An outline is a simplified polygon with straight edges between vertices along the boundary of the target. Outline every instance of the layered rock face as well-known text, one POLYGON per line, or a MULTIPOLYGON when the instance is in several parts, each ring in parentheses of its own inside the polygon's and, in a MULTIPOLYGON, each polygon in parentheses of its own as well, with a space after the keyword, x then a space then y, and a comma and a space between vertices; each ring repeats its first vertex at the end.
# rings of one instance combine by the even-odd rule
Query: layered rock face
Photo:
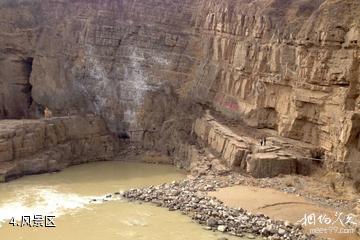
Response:
MULTIPOLYGON (((204 145, 220 159, 220 164, 222 159, 225 166, 230 170, 234 170, 246 172, 258 178, 269 177, 274 177, 280 174, 291 174, 302 173, 297 170, 298 161, 298 154, 290 152, 290 150, 279 147, 275 145, 268 138, 267 145, 262 146, 258 144, 258 140, 250 137, 240 136, 230 129, 216 121, 217 120, 208 114, 206 116, 196 121, 194 125, 194 133, 204 145)), ((216 159, 210 157, 210 161, 216 159)), ((215 162, 211 165, 217 165, 215 162)))
POLYGON ((294 139, 321 147, 326 150, 326 164, 343 172, 350 172, 350 168, 356 169, 354 173, 359 172, 359 130, 356 126, 359 112, 359 18, 355 13, 360 7, 357 1, 245 1, 230 1, 219 3, 212 2, 204 10, 201 24, 209 73, 203 77, 203 84, 198 83, 200 92, 208 91, 210 95, 210 102, 218 109, 227 115, 244 119, 246 123, 258 128, 271 128, 277 130, 279 135, 294 139))
POLYGON ((115 132, 125 129, 153 129, 153 134, 143 135, 150 148, 160 139, 164 149, 171 155, 180 144, 171 138, 175 135, 186 140, 198 108, 188 107, 193 103, 200 103, 205 108, 215 108, 228 117, 242 120, 252 127, 274 129, 281 136, 297 140, 324 149, 325 153, 323 157, 328 167, 354 176, 359 171, 360 149, 359 46, 360 42, 360 3, 356 0, 202 0, 83 0, 33 1, 5 0, 0 3, 1 20, 0 27, 0 118, 17 118, 35 116, 46 106, 59 114, 71 112, 93 112, 105 118, 110 129, 115 132))
POLYGON ((193 20, 193 1, 126 1, 104 0, 90 1, 86 0, 74 1, 63 0, 59 1, 5 1, 0 4, 3 20, 0 27, 2 31, 0 38, 2 55, 1 82, 7 88, 2 88, 1 117, 20 117, 28 115, 32 108, 48 106, 55 112, 63 114, 68 112, 89 111, 102 115, 113 129, 124 128, 137 123, 137 115, 147 92, 155 91, 168 81, 178 87, 192 78, 191 73, 193 67, 196 42, 192 34, 193 20), (32 103, 19 106, 20 110, 15 109, 7 95, 17 95, 16 100, 23 102, 22 85, 27 82, 31 85, 32 103), (31 73, 23 74, 27 59, 31 59, 31 73))
POLYGON ((47 172, 59 171, 70 165, 94 161, 109 160, 113 158, 116 150, 116 143, 111 135, 109 135, 104 121, 94 116, 89 116, 85 117, 70 117, 54 118, 50 120, 4 120, 0 122, 0 182, 12 178, 27 174, 33 174, 47 172))

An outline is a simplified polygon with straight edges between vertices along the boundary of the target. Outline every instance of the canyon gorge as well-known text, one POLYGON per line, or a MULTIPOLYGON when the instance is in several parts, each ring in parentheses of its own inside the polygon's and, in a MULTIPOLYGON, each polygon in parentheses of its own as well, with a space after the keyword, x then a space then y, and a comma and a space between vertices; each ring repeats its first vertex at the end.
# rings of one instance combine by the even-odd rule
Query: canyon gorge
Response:
POLYGON ((301 175, 310 176, 321 170, 337 177, 328 183, 340 189, 344 181, 350 181, 355 189, 360 191, 360 2, 356 0, 1 0, 0 8, 0 183, 25 175, 58 171, 68 166, 89 162, 111 160, 133 150, 166 155, 171 163, 198 176, 213 172, 219 175, 225 175, 230 172, 242 173, 257 178, 270 178, 285 175, 301 175), (53 117, 44 119, 43 113, 46 108, 51 110, 53 117), (125 133, 129 135, 130 141, 118 138, 125 133))
MULTIPOLYGON (((242 125, 271 131, 270 135, 295 140, 305 158, 322 160, 326 168, 356 178, 360 165, 359 60, 359 17, 360 3, 354 0, 337 1, 333 0, 292 0, 192 1, 126 0, 58 1, 13 0, 1 2, 0 65, 0 117, 4 119, 38 118, 47 106, 57 116, 92 113, 103 118, 110 133, 140 129, 145 131, 136 138, 146 147, 169 153, 175 159, 189 158, 188 154, 196 140, 191 135, 195 120, 201 118, 206 110, 216 111, 226 118, 238 121, 242 125)), ((7 151, 9 137, 2 135, 1 162, 10 161, 7 151)), ((238 162, 252 160, 246 159, 248 154, 238 153, 236 149, 230 154, 238 162)), ((221 145, 230 139, 218 132, 219 139, 213 139, 221 145)), ((224 153, 223 145, 213 150, 220 155, 224 153)), ((252 152, 252 145, 247 144, 247 152, 252 152)), ((273 153, 270 158, 278 159, 273 153)))

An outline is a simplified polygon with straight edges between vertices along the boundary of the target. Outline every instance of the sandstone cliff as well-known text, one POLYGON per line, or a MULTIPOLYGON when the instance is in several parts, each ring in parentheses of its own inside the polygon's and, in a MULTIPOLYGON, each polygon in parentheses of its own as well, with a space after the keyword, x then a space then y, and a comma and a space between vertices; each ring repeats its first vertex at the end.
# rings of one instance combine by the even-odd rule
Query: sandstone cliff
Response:
POLYGON ((94 116, 88 116, 86 117, 70 117, 54 118, 50 120, 5 120, 0 122, 0 182, 23 175, 59 171, 68 166, 93 161, 110 160, 114 157, 116 148, 116 143, 112 136, 109 134, 104 121, 94 116))
POLYGON ((191 126, 200 109, 190 103, 198 103, 204 108, 214 108, 229 118, 241 119, 247 124, 257 128, 272 129, 280 136, 311 144, 324 150, 324 156, 320 156, 329 168, 354 176, 359 172, 360 158, 360 95, 359 85, 360 3, 355 0, 139 0, 42 0, 5 0, 0 3, 1 20, 0 28, 0 118, 17 118, 35 116, 46 106, 59 114, 71 112, 94 112, 105 118, 111 131, 144 128, 153 130, 153 134, 147 137, 145 143, 152 147, 156 144, 154 138, 171 155, 179 142, 188 141, 191 126))

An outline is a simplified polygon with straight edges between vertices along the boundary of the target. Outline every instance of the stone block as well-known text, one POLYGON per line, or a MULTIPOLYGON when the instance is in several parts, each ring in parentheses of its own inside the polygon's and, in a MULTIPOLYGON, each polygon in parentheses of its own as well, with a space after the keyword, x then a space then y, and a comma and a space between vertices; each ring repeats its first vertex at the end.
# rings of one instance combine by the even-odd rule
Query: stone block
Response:
POLYGON ((48 172, 48 160, 49 162, 48 155, 46 154, 39 154, 37 155, 29 158, 18 160, 17 163, 22 173, 26 175, 31 174, 36 174, 46 172, 48 172))
POLYGON ((281 174, 296 174, 296 158, 288 157, 280 157, 275 153, 256 153, 249 158, 247 162, 247 172, 253 176, 259 178, 275 177, 281 174))
POLYGON ((4 162, 9 161, 13 159, 13 150, 12 141, 10 140, 4 139, 0 139, 0 162, 4 162))
POLYGON ((8 179, 16 176, 20 174, 21 173, 16 163, 14 162, 0 162, 0 183, 2 182, 6 182, 8 179))

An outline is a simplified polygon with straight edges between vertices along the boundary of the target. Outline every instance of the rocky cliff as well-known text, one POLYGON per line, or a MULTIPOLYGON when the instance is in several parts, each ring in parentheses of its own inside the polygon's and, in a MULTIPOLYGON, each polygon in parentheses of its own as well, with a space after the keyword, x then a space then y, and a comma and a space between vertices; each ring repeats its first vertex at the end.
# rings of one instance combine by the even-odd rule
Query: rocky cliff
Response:
POLYGON ((74 165, 93 161, 110 160, 114 157, 117 144, 113 137, 109 134, 104 121, 97 117, 89 115, 85 117, 77 117, 73 116, 69 117, 54 118, 50 120, 5 120, 0 122, 0 182, 23 175, 59 171, 70 165, 74 165))
POLYGON ((358 1, 247 1, 247 4, 233 1, 209 6, 202 17, 202 28, 206 57, 213 66, 211 75, 205 75, 204 82, 208 83, 210 76, 214 76, 213 84, 199 84, 200 88, 206 86, 212 86, 209 90, 211 103, 218 109, 228 115, 243 118, 247 124, 260 128, 271 128, 276 130, 279 135, 318 146, 325 150, 326 163, 331 167, 344 172, 350 162, 359 166, 359 131, 358 127, 359 101, 359 19, 356 14, 360 6, 358 1))
POLYGON ((360 92, 359 87, 360 39, 360 3, 356 0, 137 0, 5 0, 0 3, 1 20, 0 28, 0 118, 36 117, 46 105, 55 113, 60 115, 82 112, 93 112, 103 117, 112 131, 116 132, 126 129, 147 129, 143 136, 146 147, 158 147, 170 154, 176 153, 179 142, 188 142, 192 124, 201 113, 201 109, 215 109, 228 118, 236 119, 254 128, 272 129, 276 135, 310 145, 321 150, 317 157, 323 159, 328 167, 354 176, 359 172, 360 158, 360 92))

